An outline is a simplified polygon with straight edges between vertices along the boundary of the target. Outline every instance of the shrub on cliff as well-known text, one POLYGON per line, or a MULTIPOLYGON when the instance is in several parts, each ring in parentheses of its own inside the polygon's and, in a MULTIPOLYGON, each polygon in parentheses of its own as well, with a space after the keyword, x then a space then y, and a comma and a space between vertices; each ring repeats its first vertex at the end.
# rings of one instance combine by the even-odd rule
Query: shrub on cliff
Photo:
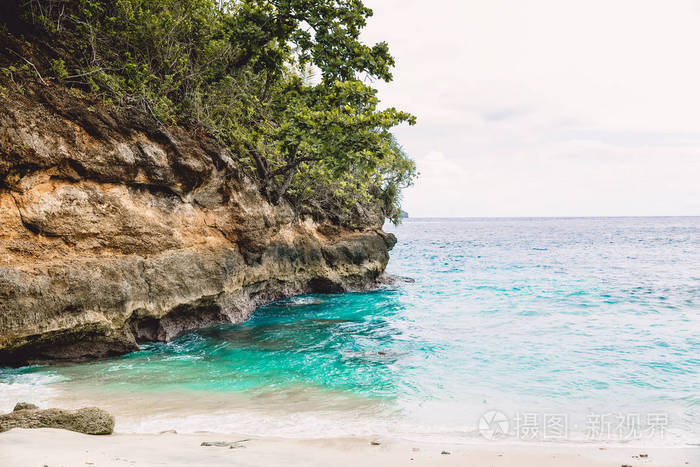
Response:
POLYGON ((18 66, 25 66, 25 72, 83 90, 114 106, 139 106, 165 125, 175 124, 208 130, 231 149, 271 202, 276 203, 285 196, 300 212, 349 224, 367 210, 378 210, 396 222, 399 218, 399 194, 415 177, 415 166, 392 137, 390 130, 403 122, 414 124, 414 117, 395 108, 380 109, 375 89, 365 83, 366 79, 392 80, 390 70, 394 63, 385 42, 369 47, 358 38, 371 12, 360 0, 21 0, 8 0, 5 28, 42 41, 43 54, 38 54, 35 63, 13 49, 18 66))

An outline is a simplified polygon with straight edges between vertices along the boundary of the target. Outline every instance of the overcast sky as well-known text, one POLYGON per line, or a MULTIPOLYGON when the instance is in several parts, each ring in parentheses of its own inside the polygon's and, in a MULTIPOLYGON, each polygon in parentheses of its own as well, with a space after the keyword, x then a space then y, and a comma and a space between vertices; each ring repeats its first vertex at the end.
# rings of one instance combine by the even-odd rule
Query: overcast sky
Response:
POLYGON ((376 13, 370 20, 364 38, 368 43, 386 39, 397 62, 392 84, 377 83, 384 104, 407 110, 418 116, 418 125, 399 129, 396 134, 422 173, 415 186, 405 191, 403 205, 412 217, 441 216, 531 216, 700 215, 700 0, 364 0, 376 13))

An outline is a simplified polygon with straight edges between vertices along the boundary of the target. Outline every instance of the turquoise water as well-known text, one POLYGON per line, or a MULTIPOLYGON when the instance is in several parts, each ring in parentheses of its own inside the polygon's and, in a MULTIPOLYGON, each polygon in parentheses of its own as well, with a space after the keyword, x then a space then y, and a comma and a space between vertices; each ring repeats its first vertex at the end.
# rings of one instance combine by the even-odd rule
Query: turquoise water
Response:
POLYGON ((354 434, 387 434, 472 440, 483 436, 514 440, 626 441, 677 444, 700 443, 700 218, 584 218, 580 219, 412 219, 391 230, 400 238, 387 271, 413 280, 367 293, 302 296, 260 308, 246 324, 224 325, 183 336, 172 342, 145 345, 139 352, 104 361, 73 365, 0 370, 0 404, 4 409, 23 397, 70 407, 91 400, 116 412, 121 431, 157 431, 161 429, 227 431, 288 436, 324 436, 354 434), (504 436, 494 436, 493 426, 479 417, 490 412, 505 416, 504 436), (558 420, 565 430, 552 430, 551 420, 558 420))

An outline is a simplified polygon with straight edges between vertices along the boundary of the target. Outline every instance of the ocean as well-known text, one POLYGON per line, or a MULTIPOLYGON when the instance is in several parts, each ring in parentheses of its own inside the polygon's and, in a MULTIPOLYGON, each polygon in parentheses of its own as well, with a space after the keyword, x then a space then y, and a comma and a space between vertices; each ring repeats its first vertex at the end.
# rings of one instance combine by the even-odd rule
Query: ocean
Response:
POLYGON ((208 431, 284 437, 379 436, 453 441, 641 443, 645 445, 683 445, 700 443, 700 217, 661 217, 657 218, 591 218, 407 219, 399 227, 387 226, 399 239, 386 272, 403 279, 372 292, 301 296, 260 307, 249 321, 236 325, 222 325, 181 336, 172 342, 147 344, 138 353, 87 363, 0 369, 0 411, 10 410, 16 401, 24 400, 46 406, 75 407, 94 404, 112 411, 117 417, 117 432, 208 431))

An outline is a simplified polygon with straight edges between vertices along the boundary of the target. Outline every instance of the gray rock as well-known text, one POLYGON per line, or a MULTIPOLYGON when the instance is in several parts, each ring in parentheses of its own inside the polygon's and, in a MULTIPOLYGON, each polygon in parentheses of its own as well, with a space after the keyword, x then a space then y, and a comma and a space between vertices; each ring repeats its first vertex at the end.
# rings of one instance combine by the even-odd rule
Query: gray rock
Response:
POLYGON ((0 433, 15 428, 58 428, 87 434, 100 435, 112 434, 114 427, 114 417, 104 410, 94 407, 88 407, 75 410, 68 410, 53 408, 43 410, 27 408, 16 410, 10 413, 0 415, 0 433))
POLYGON ((18 402, 15 406, 13 410, 13 412, 15 412, 21 410, 32 410, 40 408, 34 404, 25 402, 18 402))
POLYGON ((236 441, 232 442, 220 441, 215 441, 211 442, 205 441, 201 443, 201 446, 212 447, 210 446, 219 447, 227 447, 230 449, 244 448, 247 447, 241 443, 250 441, 250 439, 244 439, 236 441))

